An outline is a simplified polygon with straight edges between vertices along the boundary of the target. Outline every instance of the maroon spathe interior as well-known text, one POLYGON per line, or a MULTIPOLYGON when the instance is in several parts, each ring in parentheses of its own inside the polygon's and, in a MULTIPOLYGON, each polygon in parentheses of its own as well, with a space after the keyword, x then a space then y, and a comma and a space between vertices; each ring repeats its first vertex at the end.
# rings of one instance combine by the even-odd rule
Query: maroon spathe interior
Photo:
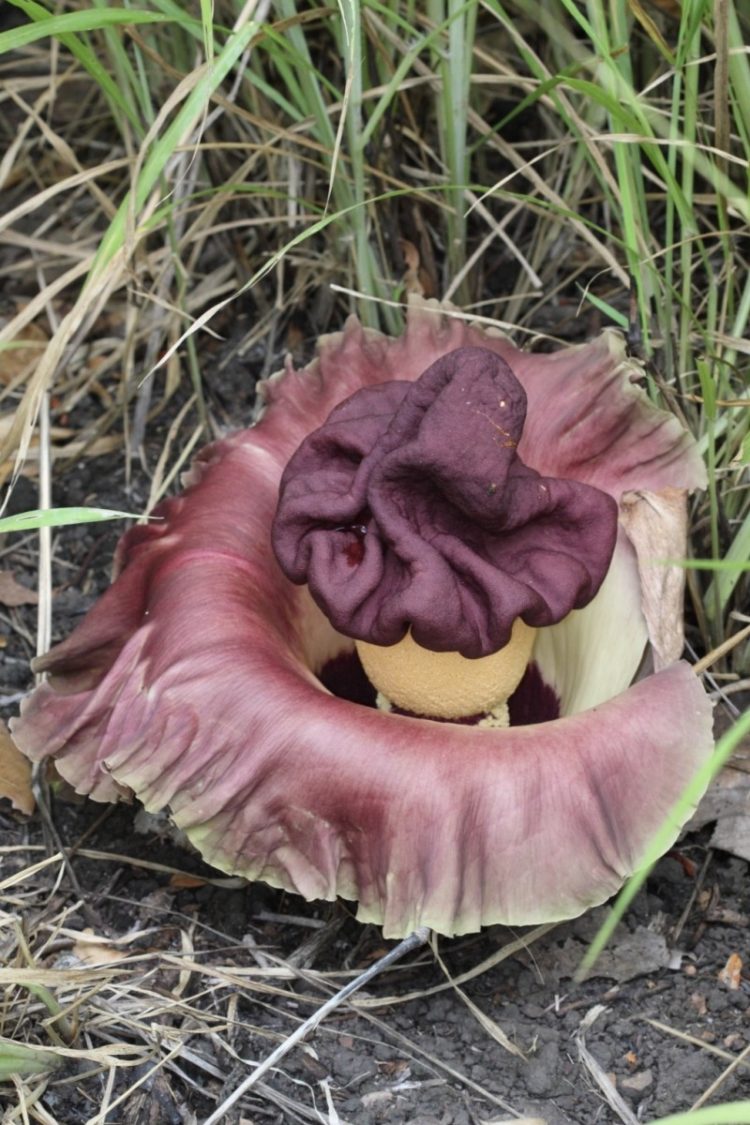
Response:
MULTIPOLYGON (((510 726, 522 726, 547 722, 559 718, 561 713, 560 701, 556 693, 543 679, 537 665, 532 661, 527 667, 519 685, 508 700, 510 726)), ((375 707, 377 694, 375 688, 367 678, 356 650, 344 653, 328 661, 319 673, 320 682, 333 694, 350 702, 369 707, 375 707)), ((477 725, 486 715, 475 715, 449 721, 465 725, 477 725)), ((395 707, 396 714, 409 714, 395 707)), ((436 719, 441 722, 448 720, 436 719)))
POLYGON ((410 628, 416 643, 435 651, 457 651, 470 659, 487 655, 505 646, 518 616, 533 628, 552 625, 593 598, 607 572, 616 538, 617 506, 611 496, 576 481, 541 476, 522 461, 516 452, 526 417, 526 393, 506 363, 490 350, 460 347, 435 362, 415 382, 392 381, 358 391, 333 410, 324 424, 305 439, 285 468, 273 531, 273 546, 283 571, 294 583, 308 583, 312 596, 337 630, 348 636, 382 645, 396 644, 410 628))

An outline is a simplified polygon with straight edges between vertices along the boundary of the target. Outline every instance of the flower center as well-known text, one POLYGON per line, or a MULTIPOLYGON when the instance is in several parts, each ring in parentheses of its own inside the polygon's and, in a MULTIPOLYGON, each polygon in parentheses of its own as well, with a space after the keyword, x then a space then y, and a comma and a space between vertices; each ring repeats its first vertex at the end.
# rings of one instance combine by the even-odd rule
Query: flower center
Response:
POLYGON ((467 659, 457 652, 435 652, 418 645, 409 632, 397 645, 383 646, 357 640, 356 647, 365 673, 388 703, 416 715, 445 720, 453 720, 476 715, 486 715, 493 726, 509 726, 509 718, 507 701, 519 685, 529 661, 536 631, 519 619, 514 624, 509 643, 495 653, 476 659, 467 659))

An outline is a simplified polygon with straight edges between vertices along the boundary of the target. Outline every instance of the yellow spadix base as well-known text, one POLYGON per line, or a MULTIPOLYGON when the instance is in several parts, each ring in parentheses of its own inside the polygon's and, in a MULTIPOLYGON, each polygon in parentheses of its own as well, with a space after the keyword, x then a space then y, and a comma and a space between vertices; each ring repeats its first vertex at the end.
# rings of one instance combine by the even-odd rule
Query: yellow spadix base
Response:
POLYGON ((418 715, 448 720, 480 714, 493 714, 493 725, 508 725, 506 701, 518 685, 529 661, 536 631, 517 618, 509 643, 496 653, 476 659, 468 659, 456 652, 433 652, 418 645, 409 634, 394 646, 379 646, 361 641, 356 642, 357 651, 369 680, 391 704, 418 715))

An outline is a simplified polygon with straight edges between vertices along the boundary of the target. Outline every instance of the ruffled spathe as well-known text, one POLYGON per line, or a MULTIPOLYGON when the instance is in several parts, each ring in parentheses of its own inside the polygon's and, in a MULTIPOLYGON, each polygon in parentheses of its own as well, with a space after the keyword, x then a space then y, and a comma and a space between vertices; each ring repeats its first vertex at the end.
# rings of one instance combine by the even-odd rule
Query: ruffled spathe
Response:
POLYGON ((694 444, 672 416, 655 409, 631 378, 638 370, 625 359, 620 337, 609 332, 590 344, 547 355, 523 354, 505 340, 445 315, 434 303, 413 308, 405 336, 392 341, 350 321, 342 334, 321 341, 319 359, 305 372, 289 370, 265 384, 266 412, 256 426, 205 450, 196 463, 187 493, 160 506, 164 522, 130 530, 119 548, 121 574, 74 634, 38 663, 51 677, 28 700, 13 736, 31 758, 54 757, 59 770, 79 791, 107 801, 132 792, 151 810, 166 807, 210 863, 315 898, 356 898, 362 920, 382 923, 386 936, 397 936, 423 924, 450 935, 491 923, 521 924, 570 917, 607 898, 640 863, 650 839, 712 747, 710 704, 689 666, 676 662, 630 686, 655 637, 667 664, 680 641, 681 593, 678 577, 641 612, 642 578, 660 544, 650 504, 647 535, 631 502, 607 580, 593 602, 541 634, 534 660, 561 700, 562 719, 498 732, 389 715, 334 697, 317 678, 329 660, 351 650, 353 643, 335 632, 304 590, 284 579, 271 552, 270 532, 282 471, 299 443, 350 393, 389 379, 414 379, 440 356, 461 346, 490 348, 508 362, 527 392, 528 416, 519 452, 534 471, 595 485, 619 502, 657 495, 673 514, 684 505, 685 492, 704 484, 704 470, 694 444))

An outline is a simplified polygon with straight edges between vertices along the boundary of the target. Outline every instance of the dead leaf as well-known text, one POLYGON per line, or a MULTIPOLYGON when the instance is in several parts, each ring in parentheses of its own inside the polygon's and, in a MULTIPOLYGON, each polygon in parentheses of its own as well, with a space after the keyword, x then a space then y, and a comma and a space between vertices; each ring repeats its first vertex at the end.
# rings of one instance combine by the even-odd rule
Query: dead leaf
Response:
POLYGON ((704 1017, 707 1012, 707 1000, 705 996, 699 992, 695 992, 689 997, 689 1002, 699 1016, 704 1017))
POLYGON ((624 1077, 620 1083, 623 1089, 637 1093, 641 1093, 647 1089, 653 1082, 653 1073, 651 1069, 645 1069, 629 1076, 624 1077))
POLYGON ((633 15, 649 37, 670 64, 674 64, 674 55, 657 25, 640 3, 639 0, 628 0, 628 5, 633 15))
POLYGON ((715 886, 701 890, 698 895, 696 901, 699 910, 705 913, 712 905, 716 896, 716 889, 715 886))
POLYGON ((33 605, 38 603, 38 596, 37 592, 19 583, 10 571, 2 570, 0 574, 0 603, 8 607, 15 607, 23 605, 33 605))
POLYGON ((750 926, 750 915, 741 913, 724 906, 718 906, 707 911, 705 920, 710 923, 720 924, 740 928, 744 928, 750 926))
POLYGON ((401 1081, 405 1079, 410 1072, 410 1065, 407 1060, 395 1058, 397 1059, 379 1060, 376 1063, 379 1072, 389 1079, 401 1081))
POLYGON ((169 883, 170 887, 177 889, 191 889, 203 887, 207 885, 207 880, 202 877, 193 875, 186 873, 176 873, 170 876, 169 883))
POLYGON ((39 359, 48 340, 46 333, 33 322, 22 328, 14 339, 6 343, 0 350, 0 383, 10 384, 14 380, 25 372, 33 363, 39 359))
MULTIPOLYGON (((51 451, 53 462, 61 458, 73 461, 85 452, 87 458, 98 457, 111 452, 121 447, 124 441, 121 434, 110 434, 94 440, 86 437, 73 441, 75 432, 68 428, 53 425, 51 433, 52 441, 51 451)), ((23 474, 31 478, 36 476, 38 470, 37 465, 40 456, 38 437, 33 437, 28 452, 28 460, 25 465, 23 474)), ((0 445, 7 440, 8 436, 12 433, 15 416, 13 412, 0 414, 0 445)), ((4 461, 0 461, 0 486, 11 477, 15 463, 13 456, 4 461)))
POLYGON ((392 1090, 387 1089, 383 1090, 377 1090, 366 1093, 361 1097, 361 1102, 364 1107, 368 1108, 376 1106, 381 1106, 392 1101, 394 1097, 392 1090))
POLYGON ((650 4, 671 18, 679 20, 682 15, 682 8, 678 0, 649 0, 650 4))
POLYGON ((677 849, 671 849, 667 854, 667 856, 676 860, 681 866, 686 877, 691 878, 695 878, 697 874, 697 866, 695 862, 677 849))
POLYGON ((404 288, 408 294, 416 294, 421 297, 428 298, 434 296, 436 288, 427 269, 423 265, 420 253, 416 245, 411 241, 400 238, 399 243, 404 259, 406 270, 403 279, 404 288))
POLYGON ((17 810, 30 816, 36 806, 31 787, 31 763, 16 747, 4 723, 0 722, 0 797, 8 798, 17 810))
POLYGON ((750 862, 750 739, 745 738, 740 744, 730 760, 713 781, 688 826, 691 832, 713 821, 717 822, 709 845, 750 862))
POLYGON ((286 351, 291 354, 296 364, 303 365, 303 361, 305 344, 305 335, 300 325, 294 321, 291 321, 288 326, 286 336, 286 351))
POLYGON ((162 1071, 151 1076, 137 1091, 134 1097, 129 1097, 127 1103, 123 1108, 121 1120, 123 1125, 162 1125, 166 1122, 184 1121, 182 1114, 177 1107, 177 1097, 170 1084, 170 1077, 162 1071))
POLYGON ((642 606, 654 652, 655 670, 660 670, 680 657, 684 644, 682 604, 686 572, 682 567, 665 565, 665 560, 682 558, 687 535, 687 517, 686 494, 683 490, 668 488, 657 492, 644 490, 625 493, 622 498, 621 523, 636 552, 642 592, 642 606))
POLYGON ((72 951, 75 957, 82 963, 92 966, 119 962, 127 958, 129 952, 113 947, 106 938, 98 937, 91 928, 83 929, 81 939, 74 944, 72 951))
POLYGON ((725 985, 732 991, 740 989, 743 964, 741 957, 736 953, 732 953, 729 957, 725 966, 718 974, 718 980, 725 985))
POLYGON ((401 239, 399 243, 407 269, 402 280, 407 293, 425 297, 424 288, 421 277, 421 264, 419 252, 413 243, 405 239, 401 239))
MULTIPOLYGON (((667 967, 671 958, 664 936, 641 926, 631 933, 621 926, 616 932, 615 939, 600 956, 589 976, 611 979, 622 983, 667 967)), ((586 948, 585 942, 571 935, 561 947, 552 947, 548 950, 541 949, 535 957, 535 963, 548 979, 555 981, 574 976, 579 967, 586 948)), ((604 915, 603 909, 590 911, 590 921, 596 921, 599 925, 604 915)), ((595 924, 592 928, 592 936, 596 929, 595 924)))

